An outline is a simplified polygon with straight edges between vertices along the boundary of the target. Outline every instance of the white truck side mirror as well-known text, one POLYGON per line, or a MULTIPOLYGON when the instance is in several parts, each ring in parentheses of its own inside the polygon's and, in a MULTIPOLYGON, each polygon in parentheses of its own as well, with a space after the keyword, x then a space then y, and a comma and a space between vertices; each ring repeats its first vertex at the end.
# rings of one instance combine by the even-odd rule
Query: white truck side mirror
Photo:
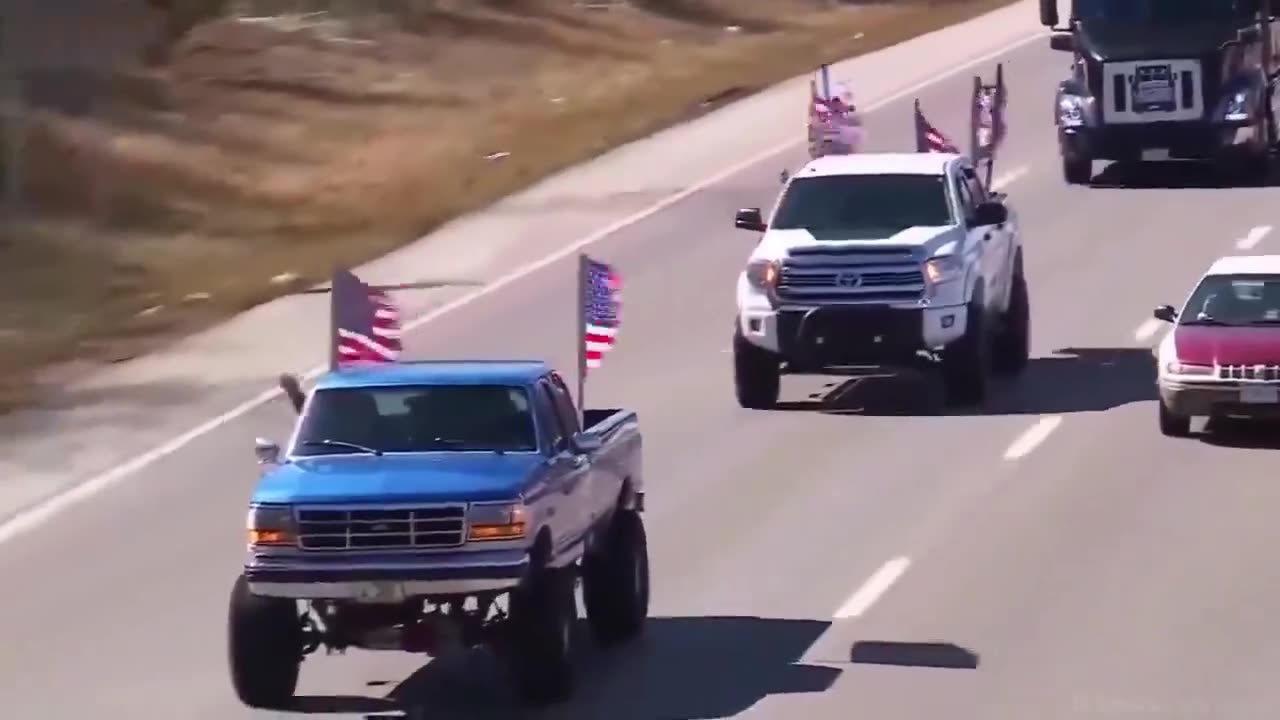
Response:
POLYGON ((280 448, 276 442, 265 438, 256 438, 254 451, 259 465, 273 464, 277 464, 279 460, 280 448))

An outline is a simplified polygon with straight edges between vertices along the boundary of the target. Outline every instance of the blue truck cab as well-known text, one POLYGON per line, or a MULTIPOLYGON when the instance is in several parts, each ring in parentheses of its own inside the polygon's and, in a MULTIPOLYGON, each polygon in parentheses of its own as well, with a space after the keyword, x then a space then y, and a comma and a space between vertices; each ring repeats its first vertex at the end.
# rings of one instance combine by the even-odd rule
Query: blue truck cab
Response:
POLYGON ((229 601, 229 657, 233 685, 243 703, 258 708, 286 708, 293 697, 303 657, 324 645, 331 653, 351 647, 419 652, 433 655, 489 643, 511 662, 523 696, 536 703, 564 700, 573 692, 570 629, 577 619, 576 584, 581 579, 588 624, 598 642, 608 645, 632 638, 643 629, 649 598, 648 557, 642 520, 641 436, 635 412, 607 409, 578 412, 561 375, 540 361, 434 361, 372 365, 326 373, 302 404, 295 429, 285 449, 260 438, 255 449, 263 471, 248 507, 246 559, 229 601))

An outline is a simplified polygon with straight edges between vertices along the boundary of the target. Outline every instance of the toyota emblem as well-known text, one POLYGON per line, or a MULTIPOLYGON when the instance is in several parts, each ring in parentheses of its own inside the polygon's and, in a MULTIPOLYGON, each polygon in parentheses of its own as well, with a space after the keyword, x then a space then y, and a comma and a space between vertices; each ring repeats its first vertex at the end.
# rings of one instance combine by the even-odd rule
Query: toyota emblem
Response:
POLYGON ((860 283, 861 279, 860 275, 852 273, 842 273, 837 276, 835 281, 837 286, 848 288, 856 288, 860 283))

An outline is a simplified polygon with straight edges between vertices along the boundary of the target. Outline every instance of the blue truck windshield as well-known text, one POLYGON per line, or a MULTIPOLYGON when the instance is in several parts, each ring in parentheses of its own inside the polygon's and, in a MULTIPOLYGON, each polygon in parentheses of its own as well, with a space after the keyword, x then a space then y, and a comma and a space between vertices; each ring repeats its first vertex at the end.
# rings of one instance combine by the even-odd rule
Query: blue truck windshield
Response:
POLYGON ((799 178, 790 183, 781 200, 771 225, 771 229, 806 229, 819 239, 850 240, 883 238, 915 226, 941 226, 952 224, 945 177, 936 175, 904 174, 852 175, 799 178))
POLYGON ((486 385, 434 385, 323 389, 314 394, 303 417, 292 452, 296 457, 340 454, 470 451, 532 452, 538 450, 532 409, 527 391, 521 387, 486 385))
POLYGON ((1187 25, 1208 22, 1247 22, 1257 10, 1257 0, 1074 0, 1073 13, 1075 18, 1088 23, 1115 23, 1145 25, 1187 25))

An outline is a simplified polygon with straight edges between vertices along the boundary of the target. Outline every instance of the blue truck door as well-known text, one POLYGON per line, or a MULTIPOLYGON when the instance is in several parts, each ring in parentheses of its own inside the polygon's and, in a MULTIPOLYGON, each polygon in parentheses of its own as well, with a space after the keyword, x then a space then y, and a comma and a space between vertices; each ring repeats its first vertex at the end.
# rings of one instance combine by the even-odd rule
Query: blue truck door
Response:
MULTIPOLYGON (((589 470, 584 480, 586 486, 584 501, 588 507, 586 520, 588 527, 592 526, 612 507, 613 499, 621 489, 611 489, 612 475, 602 472, 600 465, 591 463, 598 458, 587 458, 589 470)), ((550 376, 550 383, 555 401, 556 412, 564 426, 570 435, 580 430, 578 412, 570 393, 559 376, 554 374, 550 376)))
POLYGON ((590 516, 587 478, 590 465, 571 451, 569 440, 571 431, 565 427, 556 409, 555 397, 550 385, 545 380, 538 383, 539 405, 545 410, 539 415, 548 427, 548 438, 551 444, 550 462, 552 467, 552 478, 549 485, 553 496, 550 502, 555 511, 552 530, 557 552, 584 535, 590 522, 590 516))

